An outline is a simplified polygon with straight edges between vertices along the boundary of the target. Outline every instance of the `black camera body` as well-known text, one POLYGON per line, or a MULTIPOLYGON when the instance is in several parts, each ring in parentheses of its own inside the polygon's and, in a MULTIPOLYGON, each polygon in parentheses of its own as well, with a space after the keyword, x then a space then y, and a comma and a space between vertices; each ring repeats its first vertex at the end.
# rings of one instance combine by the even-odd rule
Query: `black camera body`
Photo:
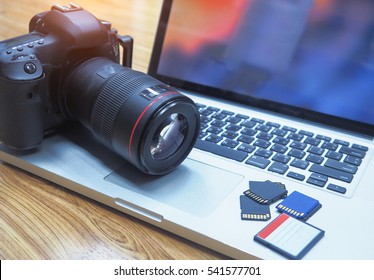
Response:
POLYGON ((148 75, 130 69, 131 65, 133 39, 129 36, 120 36, 109 22, 100 20, 87 11, 71 3, 69 7, 55 5, 48 11, 35 15, 31 20, 29 26, 30 33, 0 42, 0 141, 6 145, 15 149, 26 150, 40 146, 45 135, 68 120, 78 120, 95 135, 100 142, 121 155, 143 171, 152 174, 163 174, 172 170, 183 161, 190 151, 198 135, 199 123, 198 111, 190 99, 148 75), (120 65, 121 45, 123 58, 120 65))

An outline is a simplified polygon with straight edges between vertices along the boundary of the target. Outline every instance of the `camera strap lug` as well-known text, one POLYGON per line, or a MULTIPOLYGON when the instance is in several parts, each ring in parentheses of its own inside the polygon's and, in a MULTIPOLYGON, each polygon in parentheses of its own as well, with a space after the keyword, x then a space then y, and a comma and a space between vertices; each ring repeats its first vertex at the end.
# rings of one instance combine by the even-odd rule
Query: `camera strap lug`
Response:
POLYGON ((132 37, 128 35, 120 36, 122 35, 117 35, 118 40, 123 49, 122 65, 125 67, 127 67, 131 68, 132 64, 133 43, 133 41, 134 41, 132 37))

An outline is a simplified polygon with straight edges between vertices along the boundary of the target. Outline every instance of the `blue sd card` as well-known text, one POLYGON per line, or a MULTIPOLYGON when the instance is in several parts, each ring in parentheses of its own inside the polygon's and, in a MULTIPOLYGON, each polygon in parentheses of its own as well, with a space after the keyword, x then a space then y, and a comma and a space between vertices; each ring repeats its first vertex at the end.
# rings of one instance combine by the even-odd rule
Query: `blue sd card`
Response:
POLYGON ((308 196, 296 191, 294 191, 280 203, 276 207, 278 211, 282 213, 286 213, 294 218, 302 220, 306 220, 322 207, 318 200, 308 196))
POLYGON ((243 220, 250 220, 265 221, 270 219, 271 218, 269 205, 266 205, 260 204, 244 195, 240 196, 241 218, 243 220))

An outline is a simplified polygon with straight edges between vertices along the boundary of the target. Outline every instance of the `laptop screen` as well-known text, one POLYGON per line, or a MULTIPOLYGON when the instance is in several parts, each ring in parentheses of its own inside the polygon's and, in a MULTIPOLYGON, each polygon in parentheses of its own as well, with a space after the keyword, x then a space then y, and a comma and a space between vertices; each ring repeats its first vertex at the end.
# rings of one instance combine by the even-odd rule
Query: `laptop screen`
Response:
POLYGON ((191 90, 196 90, 217 96, 243 102, 284 113, 319 121, 373 135, 374 127, 374 1, 369 0, 194 0, 168 0, 164 4, 149 73, 169 84, 191 90))

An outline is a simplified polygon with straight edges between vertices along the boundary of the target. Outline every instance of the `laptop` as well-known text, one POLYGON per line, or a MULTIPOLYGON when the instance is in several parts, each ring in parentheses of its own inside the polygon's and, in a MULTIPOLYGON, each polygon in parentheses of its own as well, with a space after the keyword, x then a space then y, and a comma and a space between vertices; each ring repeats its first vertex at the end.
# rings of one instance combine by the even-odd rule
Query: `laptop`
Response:
POLYGON ((282 255, 255 241, 254 237, 281 215, 276 206, 281 200, 269 205, 270 220, 242 220, 240 198, 252 183, 269 181, 282 184, 289 194, 296 191, 317 201, 322 205, 306 222, 324 231, 324 236, 302 259, 374 259, 374 190, 373 186, 374 112, 374 86, 373 17, 374 3, 370 1, 255 0, 215 1, 165 0, 163 5, 148 73, 193 98, 199 109, 202 124, 196 145, 186 160, 172 173, 162 176, 147 176, 94 140, 92 136, 78 125, 66 127, 56 134, 45 139, 40 149, 33 152, 14 151, 0 145, 0 159, 107 205, 233 258, 284 259, 282 255))

